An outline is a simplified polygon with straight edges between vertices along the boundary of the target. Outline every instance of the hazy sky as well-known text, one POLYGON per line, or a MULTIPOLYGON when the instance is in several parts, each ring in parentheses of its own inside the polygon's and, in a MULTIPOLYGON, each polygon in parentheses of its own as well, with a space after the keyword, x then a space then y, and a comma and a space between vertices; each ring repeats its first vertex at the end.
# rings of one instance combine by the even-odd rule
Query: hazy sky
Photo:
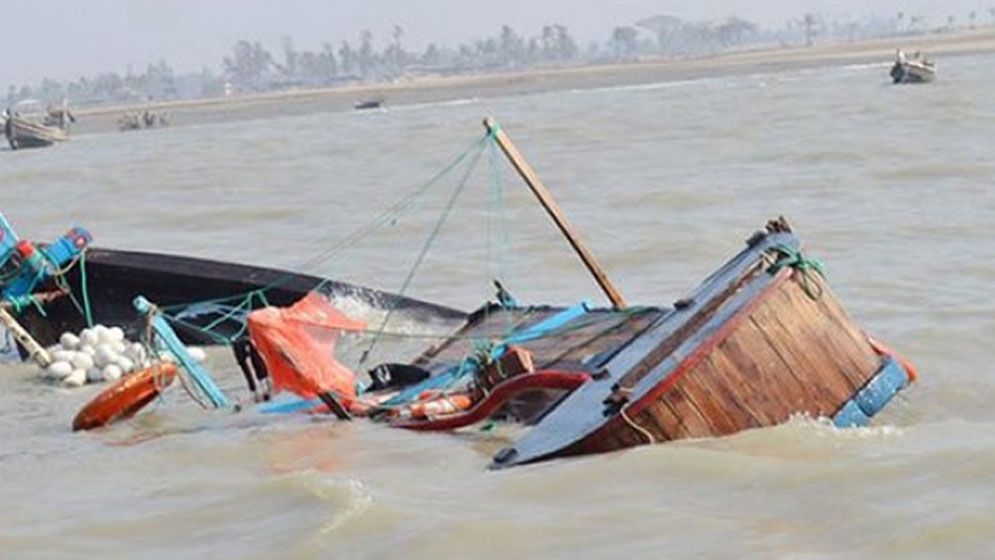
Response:
POLYGON ((293 36, 299 48, 314 48, 327 39, 337 45, 343 38, 355 42, 359 30, 370 29, 379 41, 387 38, 395 22, 406 30, 405 46, 421 49, 429 42, 454 43, 493 34, 505 22, 530 35, 545 23, 560 22, 570 27, 582 45, 592 39, 605 39, 613 28, 653 14, 666 13, 689 19, 708 19, 737 14, 769 26, 781 26, 789 18, 810 11, 833 15, 848 14, 856 18, 872 14, 893 14, 899 10, 933 15, 933 23, 939 23, 951 12, 961 17, 973 8, 985 14, 995 0, 800 0, 789 3, 771 0, 275 0, 0 0, 4 22, 0 33, 5 55, 0 66, 0 86, 34 82, 47 75, 62 79, 109 70, 122 71, 129 63, 137 68, 163 57, 179 71, 193 71, 207 65, 216 68, 229 47, 240 38, 259 40, 276 49, 283 35, 293 36))

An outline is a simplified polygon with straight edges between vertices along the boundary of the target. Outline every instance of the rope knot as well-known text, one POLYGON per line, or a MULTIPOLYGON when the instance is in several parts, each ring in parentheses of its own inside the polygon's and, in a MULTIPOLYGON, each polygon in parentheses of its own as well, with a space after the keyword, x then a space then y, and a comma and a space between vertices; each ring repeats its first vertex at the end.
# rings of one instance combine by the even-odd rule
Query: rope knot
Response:
POLYGON ((818 258, 804 256, 802 252, 784 244, 779 244, 773 248, 779 257, 767 270, 771 275, 775 275, 786 267, 792 268, 800 277, 802 286, 806 293, 811 299, 816 300, 820 298, 823 292, 823 286, 817 281, 813 280, 812 276, 813 272, 822 278, 826 278, 825 264, 818 258))

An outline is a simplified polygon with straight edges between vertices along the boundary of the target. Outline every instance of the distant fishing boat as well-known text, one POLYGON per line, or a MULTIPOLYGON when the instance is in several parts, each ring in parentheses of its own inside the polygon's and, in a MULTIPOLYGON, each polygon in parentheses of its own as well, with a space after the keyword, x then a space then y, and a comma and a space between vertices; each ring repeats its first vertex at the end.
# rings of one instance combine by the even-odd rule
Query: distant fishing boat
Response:
POLYGON ((124 114, 118 119, 118 128, 122 131, 137 130, 168 126, 169 122, 166 113, 156 110, 147 110, 139 112, 132 112, 124 114))
POLYGON ((918 51, 914 53, 912 57, 907 57, 903 50, 898 50, 896 54, 896 60, 890 71, 890 75, 894 84, 902 84, 925 83, 932 82, 935 78, 935 63, 929 61, 918 51))
POLYGON ((354 103, 354 109, 359 110, 364 110, 379 109, 384 107, 385 101, 384 99, 370 99, 366 100, 359 100, 354 103))
POLYGON ((7 112, 4 127, 5 136, 12 150, 27 148, 46 147, 58 142, 68 141, 68 123, 76 121, 65 105, 44 109, 39 102, 31 100, 18 103, 13 110, 7 112))

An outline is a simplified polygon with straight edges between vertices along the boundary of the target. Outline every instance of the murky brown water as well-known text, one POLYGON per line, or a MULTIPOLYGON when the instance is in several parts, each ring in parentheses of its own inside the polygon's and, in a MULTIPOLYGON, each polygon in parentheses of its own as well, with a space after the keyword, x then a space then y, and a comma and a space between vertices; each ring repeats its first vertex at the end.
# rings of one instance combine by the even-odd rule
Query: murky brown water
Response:
MULTIPOLYGON (((323 419, 207 414, 176 392, 152 414, 103 432, 76 436, 68 431, 73 413, 99 388, 68 390, 43 385, 29 367, 0 366, 0 558, 350 558, 807 557, 989 557, 995 530, 995 388, 989 350, 995 337, 995 304, 988 294, 995 277, 995 159, 992 155, 995 103, 991 56, 942 59, 940 81, 925 87, 890 87, 883 67, 852 67, 394 108, 385 113, 352 112, 83 136, 55 149, 0 154, 0 208, 26 238, 51 239, 74 221, 90 227, 100 245, 177 252, 291 268, 307 262, 434 173, 481 132, 480 117, 494 113, 531 159, 632 302, 666 304, 681 296, 738 249, 745 237, 771 216, 788 215, 813 254, 827 261, 830 280, 847 308, 865 328, 918 362, 922 380, 865 429, 840 431, 807 420, 712 441, 687 442, 491 473, 483 468, 508 434, 416 435, 323 419)), ((490 184, 487 153, 409 294, 470 310, 492 293, 487 279, 499 274, 521 301, 569 303, 600 296, 553 228, 506 168, 501 193, 490 184), (499 233, 500 207, 509 222, 504 239, 499 233)), ((398 288, 457 180, 441 182, 409 216, 310 270, 390 290, 398 288)), ((225 352, 215 351, 210 362, 229 388, 239 384, 225 352)))

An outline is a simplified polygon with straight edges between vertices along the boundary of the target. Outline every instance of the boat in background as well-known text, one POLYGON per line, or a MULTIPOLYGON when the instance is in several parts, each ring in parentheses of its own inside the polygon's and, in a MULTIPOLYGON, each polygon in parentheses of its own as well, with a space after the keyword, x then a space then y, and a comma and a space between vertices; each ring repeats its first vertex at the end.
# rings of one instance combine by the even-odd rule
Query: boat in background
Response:
POLYGON ((44 108, 41 102, 33 100, 24 100, 15 105, 13 110, 5 111, 4 133, 11 149, 46 147, 58 142, 68 141, 68 134, 69 124, 75 120, 64 100, 61 105, 44 108))
POLYGON ((928 61, 924 55, 917 51, 911 57, 907 57, 903 50, 899 49, 896 53, 896 60, 890 71, 890 75, 894 84, 904 84, 925 83, 932 82, 935 78, 935 63, 928 61))
POLYGON ((365 110, 380 109, 384 108, 385 100, 381 98, 373 99, 361 100, 354 102, 354 109, 359 110, 365 110))
POLYGON ((136 111, 123 114, 118 120, 118 130, 125 131, 158 128, 169 126, 169 120, 167 114, 162 111, 154 109, 146 109, 142 111, 136 111))

